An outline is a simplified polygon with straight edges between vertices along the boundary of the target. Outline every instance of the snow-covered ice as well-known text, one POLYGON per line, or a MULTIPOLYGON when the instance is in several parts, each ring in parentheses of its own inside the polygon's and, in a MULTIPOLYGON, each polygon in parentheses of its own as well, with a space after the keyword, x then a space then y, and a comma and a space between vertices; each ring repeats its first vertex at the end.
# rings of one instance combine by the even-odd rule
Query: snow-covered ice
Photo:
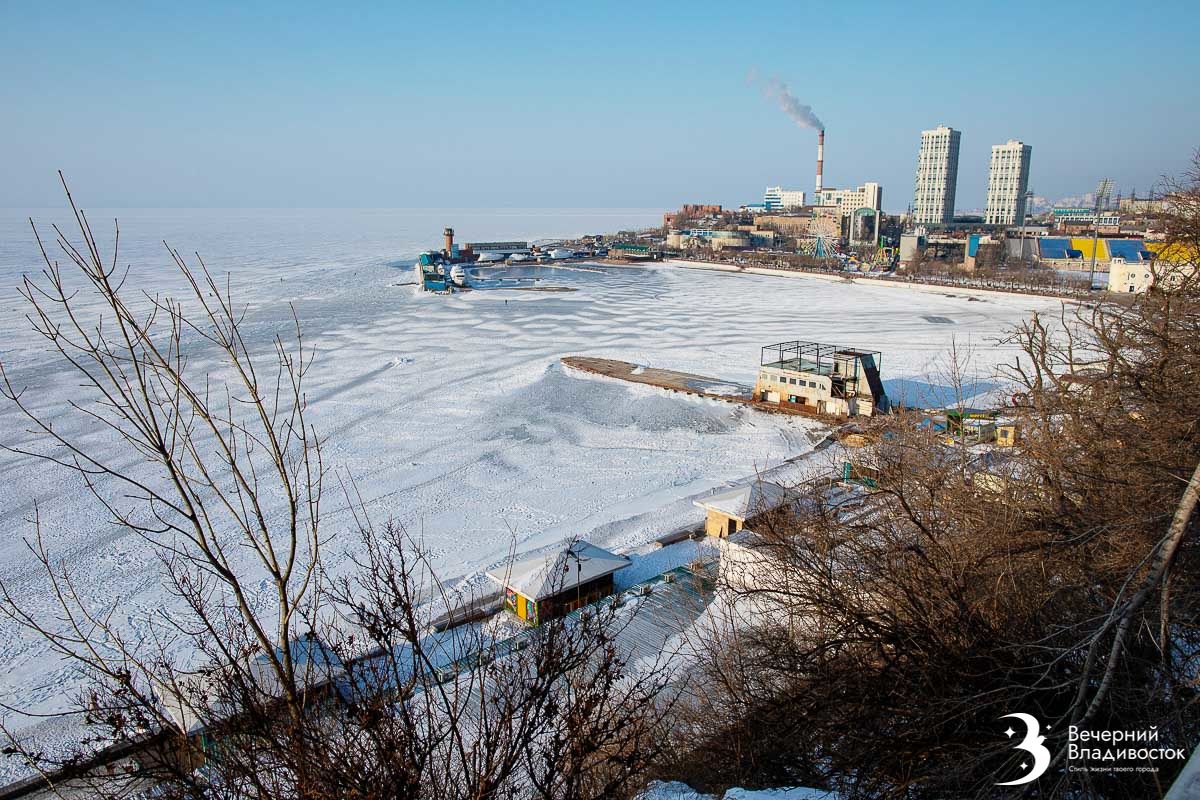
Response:
MULTIPOLYGON (((577 535, 608 548, 629 549, 697 520, 687 497, 762 472, 812 448, 820 423, 569 371, 557 362, 565 354, 593 355, 702 374, 736 385, 753 384, 762 345, 794 338, 826 341, 883 351, 882 374, 894 399, 938 392, 950 339, 973 347, 980 392, 994 389, 994 366, 1015 353, 993 339, 1033 309, 1057 308, 1056 301, 990 294, 970 303, 966 289, 952 294, 916 288, 725 273, 670 266, 512 267, 492 277, 537 277, 578 291, 550 293, 495 289, 441 296, 413 292, 411 262, 416 252, 438 241, 442 224, 455 224, 462 238, 487 239, 611 230, 643 219, 634 215, 476 217, 474 232, 461 222, 468 212, 245 212, 144 212, 122 215, 123 261, 133 264, 142 285, 174 288, 160 237, 187 252, 199 249, 215 273, 231 272, 234 289, 252 305, 246 331, 267 352, 271 337, 289 323, 292 305, 318 355, 307 386, 312 419, 329 441, 324 459, 354 477, 375 520, 396 519, 424 539, 444 577, 474 583, 513 548, 519 556, 577 535), (929 323, 927 316, 945 317, 953 324, 929 323)), ((44 464, 0 452, 0 581, 36 609, 49 609, 44 586, 21 539, 36 501, 55 552, 68 557, 95 601, 119 598, 129 630, 166 601, 153 560, 140 540, 108 525, 79 481, 44 464)), ((28 231, 12 213, 0 218, 0 345, 16 382, 36 387, 35 406, 53 410, 76 383, 26 330, 21 303, 10 289, 20 272, 38 268, 28 231)), ((0 696, 41 713, 63 707, 73 683, 67 667, 47 655, 44 644, 6 622, 0 625, 0 696)), ((0 408, 0 442, 24 439, 22 422, 8 407, 0 408)), ((333 570, 344 566, 352 535, 326 548, 333 570)), ((346 514, 333 503, 324 522, 327 532, 347 527, 346 514)))

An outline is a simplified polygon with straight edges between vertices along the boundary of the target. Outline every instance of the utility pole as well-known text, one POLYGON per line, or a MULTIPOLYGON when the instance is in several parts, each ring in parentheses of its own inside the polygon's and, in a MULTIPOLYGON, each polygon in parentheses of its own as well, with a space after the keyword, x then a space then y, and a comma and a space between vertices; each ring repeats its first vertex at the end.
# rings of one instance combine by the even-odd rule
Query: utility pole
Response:
MULTIPOLYGON (((565 553, 565 559, 574 559, 576 566, 576 571, 577 575, 576 580, 576 608, 581 607, 581 583, 582 561, 587 559, 583 558, 575 552, 575 546, 573 543, 565 553)), ((569 575, 569 564, 564 563, 564 576, 569 575)))
POLYGON ((1020 259, 1025 266, 1030 266, 1033 260, 1031 251, 1028 256, 1026 251, 1027 227, 1026 219, 1031 216, 1034 191, 1028 187, 1023 197, 1024 202, 1023 204, 1020 223, 1021 225, 1021 248, 1020 259))
POLYGON ((1091 265, 1089 275, 1088 292, 1092 290, 1094 283, 1094 277, 1097 257, 1098 235, 1099 218, 1101 209, 1111 191, 1113 183, 1112 179, 1104 178, 1099 182, 1096 193, 1094 215, 1091 265))

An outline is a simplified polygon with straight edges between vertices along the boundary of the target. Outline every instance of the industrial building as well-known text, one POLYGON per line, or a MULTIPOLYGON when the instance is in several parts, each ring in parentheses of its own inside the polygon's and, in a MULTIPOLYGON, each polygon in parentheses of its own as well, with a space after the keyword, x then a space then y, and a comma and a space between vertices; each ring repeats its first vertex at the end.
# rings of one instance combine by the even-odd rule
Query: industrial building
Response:
POLYGON ((992 145, 984 223, 991 225, 1023 225, 1025 221, 1031 153, 1031 146, 1016 140, 1009 140, 1006 144, 992 145))
POLYGON ((488 576, 504 587, 504 609, 533 626, 558 617, 614 593, 613 575, 630 564, 630 559, 583 541, 576 541, 557 553, 530 558, 507 567, 487 572, 488 576))
POLYGON ((852 243, 870 242, 878 244, 882 214, 882 188, 877 182, 867 182, 853 189, 839 189, 823 186, 823 171, 825 132, 822 128, 818 135, 818 142, 815 185, 812 204, 819 215, 821 209, 836 209, 840 229, 839 233, 852 243))
POLYGON ((888 410, 889 403, 880 378, 880 353, 813 342, 791 341, 762 347, 759 371, 753 394, 754 400, 837 417, 868 416, 888 410))
POLYGON ((823 171, 825 131, 819 130, 818 135, 815 188, 810 201, 804 191, 784 188, 780 186, 766 187, 762 204, 743 205, 743 210, 755 215, 756 224, 776 227, 779 232, 800 237, 844 237, 852 243, 878 242, 882 216, 882 188, 877 182, 868 182, 851 189, 839 189, 823 186, 823 171), (819 223, 813 226, 813 220, 831 220, 835 226, 819 223), (783 214, 797 214, 797 217, 784 217, 783 214))
POLYGON ((939 125, 936 129, 922 131, 914 191, 913 220, 916 224, 947 224, 953 222, 961 133, 945 125, 939 125))

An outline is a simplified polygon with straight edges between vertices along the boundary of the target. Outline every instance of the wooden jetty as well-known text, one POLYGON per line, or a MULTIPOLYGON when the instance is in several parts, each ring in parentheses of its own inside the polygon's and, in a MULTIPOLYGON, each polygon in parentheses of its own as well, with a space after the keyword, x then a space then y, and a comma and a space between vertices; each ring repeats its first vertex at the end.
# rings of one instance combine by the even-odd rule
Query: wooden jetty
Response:
POLYGON ((767 412, 802 416, 832 422, 845 421, 844 417, 826 415, 794 406, 786 406, 755 400, 752 387, 711 377, 678 371, 640 365, 621 360, 583 356, 565 356, 561 360, 564 366, 581 371, 678 392, 747 406, 767 412))

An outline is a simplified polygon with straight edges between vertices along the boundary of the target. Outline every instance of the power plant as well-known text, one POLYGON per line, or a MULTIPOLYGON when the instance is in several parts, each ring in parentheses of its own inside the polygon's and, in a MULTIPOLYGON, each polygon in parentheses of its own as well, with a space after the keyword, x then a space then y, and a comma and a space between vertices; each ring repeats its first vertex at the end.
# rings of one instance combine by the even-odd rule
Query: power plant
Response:
POLYGON ((811 127, 817 131, 815 190, 809 198, 804 191, 786 189, 782 186, 769 186, 764 193, 762 203, 743 207, 752 213, 777 213, 807 215, 814 219, 833 220, 831 231, 829 224, 815 223, 809 227, 808 234, 817 237, 819 249, 823 247, 819 241, 827 236, 843 237, 852 243, 878 243, 882 211, 882 188, 877 182, 867 182, 854 188, 840 189, 823 185, 825 128, 807 106, 803 106, 793 99, 783 107, 790 113, 797 107, 808 110, 802 118, 793 117, 801 127, 811 127))
POLYGON ((817 157, 816 168, 815 189, 818 194, 822 191, 823 185, 823 155, 825 135, 825 131, 822 127, 818 134, 817 157))

